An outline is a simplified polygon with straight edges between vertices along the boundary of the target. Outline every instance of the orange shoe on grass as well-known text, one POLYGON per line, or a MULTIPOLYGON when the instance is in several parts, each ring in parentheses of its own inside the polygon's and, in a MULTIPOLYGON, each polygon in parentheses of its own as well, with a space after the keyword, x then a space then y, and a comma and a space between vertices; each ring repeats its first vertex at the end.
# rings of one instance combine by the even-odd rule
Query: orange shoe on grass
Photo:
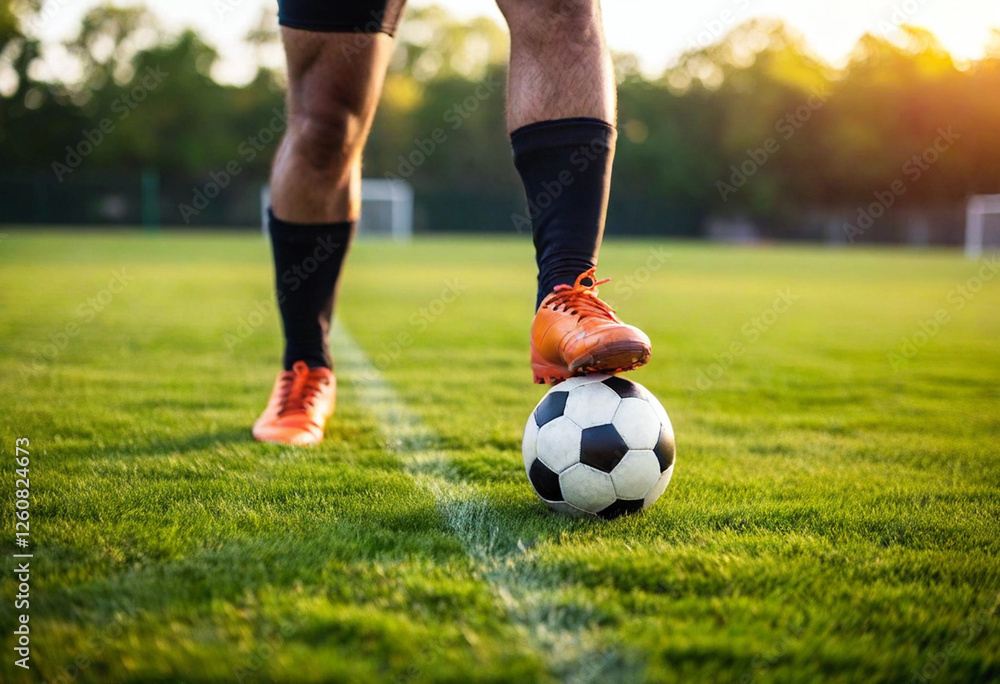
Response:
POLYGON ((531 363, 535 384, 556 384, 572 376, 593 373, 606 373, 613 374, 638 368, 648 362, 651 354, 650 339, 638 328, 623 323, 609 306, 597 296, 597 287, 609 280, 596 281, 595 269, 590 269, 579 276, 574 286, 558 285, 543 301, 534 318, 531 329, 531 363))
POLYGON ((266 408, 253 426, 252 433, 255 439, 266 442, 303 446, 315 445, 322 441, 326 422, 334 412, 336 393, 336 380, 332 370, 323 367, 310 369, 304 361, 297 361, 292 370, 279 373, 275 383, 266 408))

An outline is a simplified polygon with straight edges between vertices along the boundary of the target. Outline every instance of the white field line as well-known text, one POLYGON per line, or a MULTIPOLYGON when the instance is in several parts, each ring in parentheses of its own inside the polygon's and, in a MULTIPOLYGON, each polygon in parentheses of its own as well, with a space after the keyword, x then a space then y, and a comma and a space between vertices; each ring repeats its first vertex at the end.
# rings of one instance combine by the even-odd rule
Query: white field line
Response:
POLYGON ((563 681, 575 684, 603 681, 635 681, 635 675, 618 652, 601 643, 592 619, 595 611, 586 598, 559 588, 557 580, 544 578, 534 567, 535 559, 531 551, 502 520, 481 489, 461 478, 451 465, 446 453, 438 448, 441 441, 403 401, 384 377, 373 365, 345 328, 337 322, 333 325, 332 338, 338 375, 352 378, 352 392, 377 423, 387 449, 401 460, 406 471, 418 485, 433 495, 446 524, 459 540, 473 561, 477 571, 490 585, 497 599, 513 622, 524 631, 525 645, 535 650, 553 673, 563 681))

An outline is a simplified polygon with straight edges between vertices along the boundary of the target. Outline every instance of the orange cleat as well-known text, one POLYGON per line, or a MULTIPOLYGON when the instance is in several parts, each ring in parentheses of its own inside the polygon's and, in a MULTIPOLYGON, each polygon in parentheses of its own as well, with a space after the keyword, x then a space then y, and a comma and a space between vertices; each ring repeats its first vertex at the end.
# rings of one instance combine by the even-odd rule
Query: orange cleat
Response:
POLYGON ((591 373, 606 373, 613 374, 632 370, 647 363, 651 354, 650 339, 638 328, 623 323, 609 306, 597 296, 597 287, 609 280, 596 281, 595 269, 590 269, 579 276, 574 286, 558 285, 542 302, 534 318, 531 329, 531 363, 535 384, 556 384, 573 376, 591 373))
POLYGON ((326 422, 334 412, 336 393, 336 379, 331 370, 326 368, 310 369, 304 361, 294 363, 293 370, 279 373, 265 410, 253 425, 252 434, 258 441, 304 446, 314 445, 322 441, 326 422))

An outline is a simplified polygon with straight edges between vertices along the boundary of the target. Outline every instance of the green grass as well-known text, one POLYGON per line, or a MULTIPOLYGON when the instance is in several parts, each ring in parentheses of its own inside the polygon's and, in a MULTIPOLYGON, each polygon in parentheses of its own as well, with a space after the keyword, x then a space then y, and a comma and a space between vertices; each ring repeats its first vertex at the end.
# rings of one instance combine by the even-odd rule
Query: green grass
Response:
POLYGON ((256 236, 12 233, 0 242, 0 367, 2 371, 5 555, 13 553, 14 438, 31 440, 31 673, 13 667, 13 576, 2 576, 3 681, 281 681, 348 682, 819 681, 970 682, 1000 679, 1000 409, 1000 276, 988 280, 970 300, 950 293, 982 268, 953 252, 783 247, 744 249, 676 243, 608 242, 602 257, 605 297, 654 340, 653 362, 633 376, 660 397, 673 419, 679 449, 674 479, 661 501, 646 514, 609 523, 567 519, 548 513, 531 492, 520 461, 521 428, 543 389, 531 385, 526 353, 534 268, 528 240, 421 240, 409 246, 358 243, 348 265, 340 309, 342 325, 377 366, 419 425, 420 440, 396 442, 355 363, 341 368, 338 412, 320 449, 301 450, 256 444, 247 432, 269 391, 280 346, 266 243, 256 236), (940 308, 950 317, 905 365, 894 369, 889 356, 940 308), (133 280, 90 320, 87 298, 99 296, 118 269, 133 280), (631 293, 624 283, 635 271, 663 247, 670 255, 631 293), (80 326, 50 362, 42 345, 72 322, 80 326), (799 299, 774 319, 766 310, 786 290, 799 299), (754 342, 742 329, 756 317, 773 322, 754 342), (430 452, 448 463, 428 473, 420 460, 430 452), (461 292, 452 304, 434 303, 449 284, 461 292), (723 355, 735 341, 743 345, 731 361, 723 355))

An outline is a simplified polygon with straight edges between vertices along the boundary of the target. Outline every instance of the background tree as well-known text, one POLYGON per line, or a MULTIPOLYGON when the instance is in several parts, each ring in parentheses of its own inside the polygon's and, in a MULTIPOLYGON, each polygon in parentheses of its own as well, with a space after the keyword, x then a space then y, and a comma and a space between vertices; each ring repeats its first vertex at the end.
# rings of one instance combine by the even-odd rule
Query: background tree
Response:
MULTIPOLYGON (((843 69, 834 69, 813 55, 801 37, 776 20, 752 20, 736 27, 715 44, 688 52, 656 79, 643 74, 634 55, 614 54, 620 94, 620 133, 609 232, 698 235, 711 215, 750 219, 766 235, 784 237, 816 236, 811 217, 822 213, 828 222, 871 201, 873 196, 902 178, 908 185, 898 210, 958 206, 969 193, 1000 192, 1000 129, 995 124, 1000 105, 1000 32, 996 32, 983 60, 958 64, 926 30, 905 27, 893 37, 863 36, 843 69), (918 181, 907 178, 903 167, 949 128, 959 137, 918 181)), ((239 86, 218 83, 212 76, 219 55, 190 30, 168 36, 144 8, 103 6, 91 9, 66 47, 75 66, 63 80, 31 78, 45 53, 29 29, 43 18, 37 0, 0 0, 0 149, 6 165, 0 180, 0 207, 17 209, 23 220, 55 220, 37 207, 79 207, 77 195, 51 203, 64 184, 101 188, 79 192, 101 198, 115 186, 124 197, 135 193, 141 174, 159 173, 165 221, 176 221, 176 207, 234 161, 240 170, 228 189, 199 220, 210 223, 251 223, 256 217, 256 189, 266 180, 278 135, 249 155, 247 144, 283 115, 284 73, 268 67, 280 50, 274 12, 263 12, 245 39, 261 65, 249 83, 239 86), (114 126, 71 173, 57 177, 51 166, 63 162, 107 119, 114 126), (37 199, 30 206, 19 199, 30 193, 37 199)), ((435 230, 513 230, 512 216, 525 208, 522 192, 511 165, 503 106, 508 40, 506 32, 490 20, 460 21, 438 7, 411 9, 399 32, 382 103, 366 153, 365 176, 404 178, 416 187, 419 227, 435 230)), ((92 221, 111 220, 97 212, 92 221)))

